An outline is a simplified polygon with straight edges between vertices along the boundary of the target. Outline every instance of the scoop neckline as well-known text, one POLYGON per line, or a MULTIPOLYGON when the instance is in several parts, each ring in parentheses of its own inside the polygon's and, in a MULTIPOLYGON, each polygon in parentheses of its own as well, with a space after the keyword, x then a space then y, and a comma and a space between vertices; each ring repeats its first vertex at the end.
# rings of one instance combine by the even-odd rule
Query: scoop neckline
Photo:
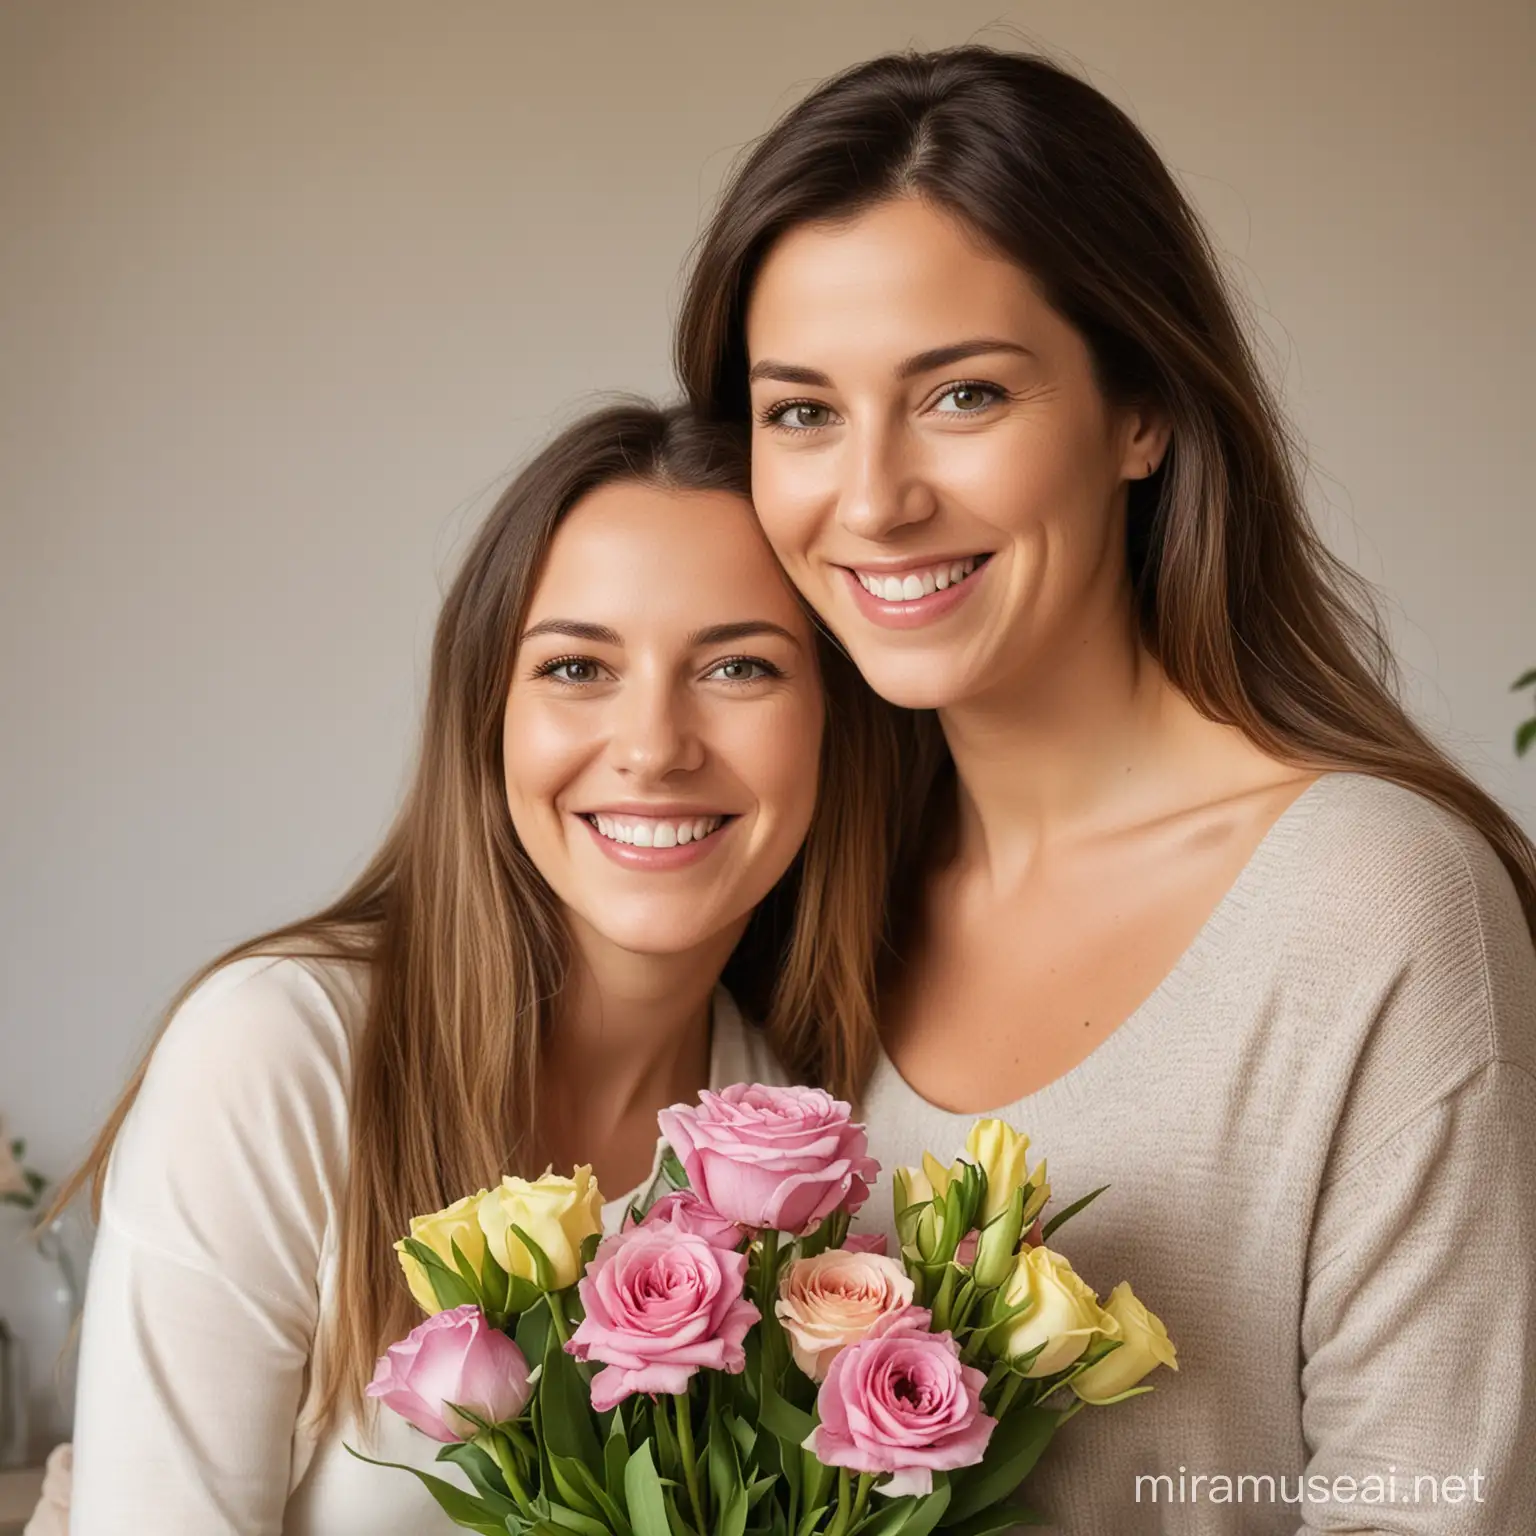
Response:
POLYGON ((1167 1020, 1204 968, 1212 952, 1230 943, 1257 911, 1256 892, 1273 868, 1284 863, 1327 794, 1352 775, 1334 771, 1322 773, 1297 795, 1274 820, 1186 948, 1140 1004, 1088 1054, 1057 1077, 1021 1097, 996 1106, 973 1110, 955 1110, 933 1103, 908 1082, 887 1053, 883 1039, 878 1040, 875 1063, 862 1098, 867 1107, 875 1088, 890 1088, 931 1115, 940 1115, 968 1125, 980 1118, 1015 1119, 1015 1111, 1084 1100, 1116 1061, 1141 1043, 1167 1020))

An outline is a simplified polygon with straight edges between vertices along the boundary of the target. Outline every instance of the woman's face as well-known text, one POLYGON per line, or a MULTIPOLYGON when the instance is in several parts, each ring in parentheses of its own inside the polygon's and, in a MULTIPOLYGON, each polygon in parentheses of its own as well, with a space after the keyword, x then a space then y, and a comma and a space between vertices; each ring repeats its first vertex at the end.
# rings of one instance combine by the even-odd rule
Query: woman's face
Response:
POLYGON ((505 788, 513 824, 529 856, 581 929, 630 952, 676 955, 734 934, 791 863, 809 828, 816 794, 823 707, 811 629, 744 499, 725 493, 676 491, 616 483, 591 492, 567 515, 556 533, 520 636, 504 718, 505 788))
POLYGON ((1099 389, 1085 342, 1015 263, 987 249, 956 220, 921 199, 901 199, 878 205, 851 221, 797 227, 770 249, 750 296, 746 326, 751 375, 754 501, 765 532, 795 583, 840 638, 873 688, 899 706, 943 708, 1025 683, 1082 640, 1086 625, 1128 621, 1123 519, 1126 481, 1152 472, 1167 444, 1163 424, 1149 413, 1111 407, 1099 389))

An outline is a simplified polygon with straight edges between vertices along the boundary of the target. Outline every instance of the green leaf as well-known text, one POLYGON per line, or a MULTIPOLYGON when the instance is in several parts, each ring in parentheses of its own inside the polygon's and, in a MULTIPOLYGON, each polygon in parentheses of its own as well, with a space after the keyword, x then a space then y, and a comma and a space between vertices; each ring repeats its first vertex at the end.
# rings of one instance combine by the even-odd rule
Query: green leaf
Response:
POLYGON ((1511 691, 1522 691, 1526 688, 1536 686, 1536 668, 1532 668, 1521 675, 1511 687, 1511 691))
POLYGON ((1536 741, 1536 716, 1525 722, 1518 728, 1515 738, 1515 751, 1518 756, 1524 756, 1529 749, 1533 741, 1536 741))
POLYGON ((503 1517, 517 1512, 517 1506, 510 1498, 494 1458, 479 1446, 468 1441, 444 1446, 437 1456, 437 1461, 454 1463, 464 1471, 489 1509, 503 1517))
MULTIPOLYGON (((552 1321, 546 1307, 539 1306, 521 1311, 516 1324, 514 1340, 530 1367, 544 1360, 552 1327, 552 1321)), ((535 1296, 542 1295, 535 1290, 535 1296)))
POLYGON ((584 1465, 579 1460, 550 1451, 549 1457, 550 1470, 556 1494, 571 1509, 594 1520, 603 1513, 601 1507, 588 1493, 579 1475, 574 1469, 584 1465))
POLYGON ((661 1171, 674 1190, 691 1188, 686 1170, 674 1151, 669 1146, 664 1151, 660 1165, 661 1171))
POLYGON ((944 1472, 934 1473, 934 1488, 932 1493, 922 1499, 902 1530, 901 1536, 928 1536, 952 1504, 953 1489, 944 1472))
POLYGON ((759 1423, 783 1443, 797 1448, 802 1446, 814 1428, 814 1421, 811 1415, 789 1403, 765 1380, 763 1400, 759 1409, 759 1423))
POLYGON ((355 1458, 373 1465, 407 1472, 416 1477, 433 1497, 444 1512, 458 1525, 486 1536, 506 1536, 506 1517, 492 1517, 492 1513, 482 1501, 441 1479, 412 1467, 397 1463, 375 1460, 346 1445, 347 1451, 355 1458))
POLYGON ((917 1496, 907 1495, 888 1500, 856 1528, 860 1536, 899 1536, 907 1519, 917 1507, 919 1500, 917 1496))
POLYGON ((797 1536, 810 1536, 826 1511, 828 1505, 822 1505, 808 1511, 797 1526, 797 1536))
POLYGON ((541 1246, 518 1224, 512 1222, 510 1229, 528 1253, 533 1262, 539 1288, 546 1292, 554 1292, 558 1290, 557 1279, 553 1264, 541 1246))
POLYGON ((724 1509, 734 1493, 742 1486, 742 1477, 735 1443, 726 1424, 724 1414, 716 1414, 710 1419, 705 1455, 708 1471, 708 1480, 715 1509, 724 1509))
POLYGON ((627 1465, 630 1455, 623 1419, 623 1404, 614 1413, 609 1435, 604 1446, 604 1472, 607 1491, 615 1499, 622 1493, 627 1465))
POLYGON ((569 1460, 565 1464, 565 1472, 578 1480, 587 1498, 597 1506, 606 1522, 605 1536, 612 1532, 618 1532, 620 1536, 629 1536, 630 1530, 628 1521, 615 1497, 611 1496, 603 1485, 583 1461, 569 1460))
POLYGON ((1048 1241, 1052 1234, 1069 1219, 1083 1210, 1111 1186, 1105 1185, 1098 1188, 1073 1203, 1055 1215, 1042 1227, 1042 1239, 1048 1241))
POLYGON ((547 1335, 538 1395, 546 1451, 553 1456, 571 1457, 583 1461, 595 1472, 600 1472, 604 1465, 602 1451, 598 1442, 588 1386, 572 1358, 562 1348, 558 1336, 551 1327, 547 1335))
POLYGON ((671 1536, 661 1482, 652 1459, 650 1443, 646 1442, 630 1455, 624 1474, 624 1488, 629 1517, 635 1536, 671 1536))
POLYGON ((717 1518, 716 1536, 744 1536, 749 1509, 749 1504, 746 1490, 738 1485, 730 1500, 724 1504, 717 1518))
POLYGON ((601 1520, 551 1501, 548 1505, 549 1520, 563 1530, 576 1532, 581 1536, 611 1536, 611 1528, 601 1520))
POLYGON ((1004 1504, 992 1508, 956 1525, 945 1527, 945 1536, 998 1536, 1022 1526, 1034 1526, 1048 1523, 1044 1517, 1020 1505, 1004 1504))
POLYGON ((404 1250, 423 1267, 440 1307, 447 1310, 466 1304, 478 1304, 478 1294, 457 1271, 450 1267, 432 1250, 418 1240, 408 1238, 404 1240, 404 1250))
POLYGON ((999 1503, 1016 1489, 1036 1464, 1058 1427, 1061 1417, 1054 1411, 1034 1406, 1021 1406, 1013 1409, 999 1424, 993 1433, 981 1464, 955 1479, 955 1491, 950 1513, 951 1520, 957 1522, 999 1503))

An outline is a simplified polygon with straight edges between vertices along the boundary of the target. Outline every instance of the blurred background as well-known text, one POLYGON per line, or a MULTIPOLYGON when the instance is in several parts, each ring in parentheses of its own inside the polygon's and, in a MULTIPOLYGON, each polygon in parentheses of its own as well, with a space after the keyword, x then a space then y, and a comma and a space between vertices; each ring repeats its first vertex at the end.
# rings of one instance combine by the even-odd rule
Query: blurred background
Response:
MULTIPOLYGON (((412 747, 426 646, 445 574, 511 465, 603 389, 666 392, 680 266, 733 156, 823 75, 880 50, 979 40, 1049 49, 1127 107, 1168 158, 1213 229, 1313 458, 1312 505, 1335 549, 1381 588, 1413 708, 1536 834, 1536 757, 1516 759, 1512 736, 1534 706, 1510 684, 1536 662, 1536 530, 1529 467, 1536 226, 1536 10, 1527 1, 1247 0, 776 0, 776 4, 331 0, 0 0, 0 1114, 35 1168, 57 1179, 83 1151, 166 1000, 191 969, 224 945, 318 904, 360 866, 390 817, 412 747)), ((62 1267, 18 1242, 27 1212, 0 1206, 0 1308, 31 1360, 31 1455, 65 1428, 67 1409, 51 1378, 71 1304, 62 1267)), ((83 1227, 63 1239, 83 1259, 83 1227)))

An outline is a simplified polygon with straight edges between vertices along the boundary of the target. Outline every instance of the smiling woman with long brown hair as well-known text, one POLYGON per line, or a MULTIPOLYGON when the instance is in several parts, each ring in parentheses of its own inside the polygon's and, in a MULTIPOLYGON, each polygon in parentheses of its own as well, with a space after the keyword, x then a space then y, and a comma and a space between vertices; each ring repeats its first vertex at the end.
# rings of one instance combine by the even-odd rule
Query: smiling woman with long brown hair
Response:
POLYGON ((368 1425, 359 1402, 377 1355, 411 1326, 414 1308, 390 1248, 412 1218, 508 1174, 594 1164, 611 1223, 654 1168, 658 1108, 735 1081, 818 1081, 847 1093, 873 1034, 870 995, 896 761, 892 717, 817 631, 771 556, 745 500, 745 462, 733 434, 639 404, 604 410, 572 426, 531 462, 492 509, 448 594, 435 634, 419 767, 393 832, 348 892, 317 915, 238 946, 191 980, 77 1180, 95 1176, 101 1221, 84 1321, 71 1530, 91 1536, 419 1533, 442 1520, 429 1495, 376 1477, 345 1454, 344 1441, 425 1465, 432 1447, 397 1420, 368 1425))
POLYGON ((998 1113, 1049 1145, 1053 1172, 1067 1187, 1111 1189, 1076 1221, 1074 1251, 1099 1285, 1128 1265, 1180 1344, 1180 1373, 1134 1411, 1072 1422, 1034 1497, 1070 1533, 1449 1530, 1439 1499, 1407 1494, 1416 1475, 1462 1479, 1455 1530, 1504 1536, 1536 1507, 1536 852, 1510 817, 1410 721, 1391 689, 1387 651, 1363 589, 1318 540, 1303 507, 1301 465, 1196 216, 1148 140, 1110 100, 1048 59, 974 47, 873 59, 818 87, 746 154, 700 243, 679 325, 678 367, 695 406, 752 430, 754 505, 783 565, 875 689, 894 703, 935 714, 913 781, 929 785, 881 1004, 883 1050, 863 1096, 873 1151, 887 1167, 957 1152, 972 1114, 998 1113))

